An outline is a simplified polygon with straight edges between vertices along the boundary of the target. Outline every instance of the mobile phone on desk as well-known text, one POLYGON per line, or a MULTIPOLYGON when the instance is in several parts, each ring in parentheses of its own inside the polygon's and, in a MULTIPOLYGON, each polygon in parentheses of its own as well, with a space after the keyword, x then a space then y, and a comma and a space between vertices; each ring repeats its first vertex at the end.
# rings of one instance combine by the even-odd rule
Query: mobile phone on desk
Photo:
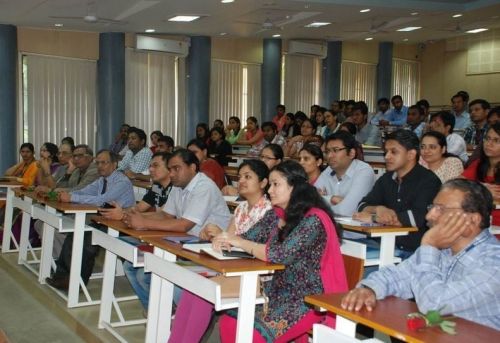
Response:
POLYGON ((230 257, 247 258, 252 259, 256 258, 254 256, 248 253, 243 251, 234 250, 228 251, 230 250, 223 250, 225 249, 221 250, 223 256, 230 257))

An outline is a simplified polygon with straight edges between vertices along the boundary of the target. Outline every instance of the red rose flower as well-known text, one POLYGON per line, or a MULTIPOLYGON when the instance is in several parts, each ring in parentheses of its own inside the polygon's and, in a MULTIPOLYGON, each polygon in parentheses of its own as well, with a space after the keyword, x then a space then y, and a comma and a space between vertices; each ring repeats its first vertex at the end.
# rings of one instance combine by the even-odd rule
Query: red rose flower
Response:
POLYGON ((424 318, 420 317, 409 317, 411 318, 407 318, 407 326, 409 330, 415 331, 426 327, 426 321, 424 318))

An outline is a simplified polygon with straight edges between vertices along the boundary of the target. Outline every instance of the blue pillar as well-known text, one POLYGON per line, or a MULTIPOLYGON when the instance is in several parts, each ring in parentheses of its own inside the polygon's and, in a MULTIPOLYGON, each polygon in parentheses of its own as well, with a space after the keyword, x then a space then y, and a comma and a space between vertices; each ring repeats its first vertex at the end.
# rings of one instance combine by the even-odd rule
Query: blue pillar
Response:
POLYGON ((392 69, 393 47, 393 42, 381 42, 379 45, 379 59, 377 69, 377 99, 380 99, 381 97, 385 97, 390 99, 392 91, 392 69))
POLYGON ((114 137, 119 130, 125 119, 125 33, 109 32, 111 33, 101 33, 99 37, 99 56, 97 76, 98 90, 97 131, 97 140, 95 150, 108 147, 112 142, 114 137))
POLYGON ((18 150, 16 139, 16 82, 17 52, 17 30, 15 26, 11 25, 0 25, 0 124, 0 145, 2 148, 2 155, 0 159, 0 171, 3 175, 6 169, 15 164, 18 150))
POLYGON ((341 74, 342 52, 342 41, 334 41, 328 42, 327 49, 327 57, 323 61, 323 92, 322 105, 329 109, 332 102, 340 99, 341 74))
POLYGON ((207 123, 210 127, 209 118, 210 80, 211 58, 211 38, 207 36, 195 36, 191 38, 191 44, 189 50, 189 54, 186 61, 187 89, 186 120, 186 139, 189 140, 195 137, 195 128, 198 123, 207 123))
POLYGON ((261 73, 261 106, 262 110, 261 117, 261 122, 270 121, 276 113, 276 107, 280 102, 281 74, 281 55, 282 39, 263 39, 263 61, 261 73))

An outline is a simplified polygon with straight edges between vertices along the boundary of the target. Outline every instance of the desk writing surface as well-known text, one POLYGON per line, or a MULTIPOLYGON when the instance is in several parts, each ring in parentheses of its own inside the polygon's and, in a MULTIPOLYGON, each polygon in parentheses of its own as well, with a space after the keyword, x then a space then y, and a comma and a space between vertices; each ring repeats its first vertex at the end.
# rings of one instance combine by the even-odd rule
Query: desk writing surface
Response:
POLYGON ((43 197, 35 194, 35 192, 31 191, 24 191, 21 195, 27 196, 39 203, 46 205, 59 211, 67 214, 82 213, 80 212, 91 213, 98 213, 98 207, 93 205, 60 202, 60 201, 49 200, 47 197, 43 197))
POLYGON ((173 243, 157 237, 143 237, 144 241, 178 256, 190 260, 195 263, 214 270, 220 273, 243 272, 247 271, 270 270, 278 270, 286 268, 283 265, 273 264, 255 259, 222 260, 218 260, 203 254, 199 254, 183 249, 180 244, 173 243))
POLYGON ((22 187, 23 185, 22 183, 17 181, 18 180, 7 178, 9 177, 2 177, 6 179, 4 179, 0 180, 0 187, 22 187))
POLYGON ((338 217, 334 219, 340 224, 347 230, 359 232, 367 234, 383 233, 396 232, 415 232, 419 229, 415 227, 401 227, 391 226, 380 224, 381 225, 372 226, 368 222, 365 227, 361 222, 353 219, 349 217, 338 217))
POLYGON ((147 189, 151 188, 151 183, 147 181, 135 180, 132 181, 133 186, 135 186, 141 188, 147 189))
POLYGON ((455 318, 457 335, 450 335, 443 332, 438 327, 428 328, 418 331, 412 331, 407 328, 406 323, 406 318, 407 314, 418 311, 416 304, 410 301, 394 297, 389 297, 383 300, 379 301, 373 311, 362 310, 357 312, 344 310, 341 306, 341 299, 346 293, 328 294, 306 296, 305 301, 310 304, 321 307, 331 312, 358 323, 364 324, 388 335, 410 342, 452 343, 463 342, 471 343, 480 342, 500 342, 500 331, 460 318, 455 318))
MULTIPOLYGON (((128 227, 123 221, 119 220, 115 220, 107 219, 101 216, 94 215, 89 218, 93 221, 111 228, 115 230, 128 235, 142 240, 145 237, 156 237, 160 236, 162 237, 168 235, 169 233, 159 230, 136 230, 128 227)), ((176 236, 187 236, 186 234, 180 233, 175 233, 176 236)))

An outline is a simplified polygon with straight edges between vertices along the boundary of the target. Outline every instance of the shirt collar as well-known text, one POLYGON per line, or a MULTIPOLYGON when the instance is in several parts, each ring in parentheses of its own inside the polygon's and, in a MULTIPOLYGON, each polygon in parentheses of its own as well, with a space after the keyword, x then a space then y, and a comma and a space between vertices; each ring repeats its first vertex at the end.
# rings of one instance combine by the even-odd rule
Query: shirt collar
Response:
POLYGON ((201 172, 198 172, 189 183, 183 190, 185 192, 191 192, 195 187, 198 182, 202 177, 201 172))
MULTIPOLYGON (((419 166, 418 162, 409 172, 402 177, 402 181, 412 180, 414 174, 416 174, 416 171, 419 166)), ((397 173, 395 170, 392 175, 392 178, 396 183, 398 178, 397 173)))

